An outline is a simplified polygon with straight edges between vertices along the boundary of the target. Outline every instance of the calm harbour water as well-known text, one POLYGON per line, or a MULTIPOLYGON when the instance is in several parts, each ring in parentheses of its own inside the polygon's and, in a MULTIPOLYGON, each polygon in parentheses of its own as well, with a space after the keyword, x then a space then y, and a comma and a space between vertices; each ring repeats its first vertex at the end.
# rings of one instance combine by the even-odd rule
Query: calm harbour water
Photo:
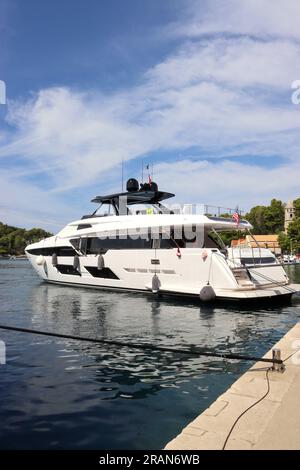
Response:
MULTIPOLYGON (((50 338, 0 330, 0 339, 6 343, 8 364, 0 366, 0 449, 160 449, 235 381, 252 363, 187 357, 169 353, 139 351, 50 338)), ((200 306, 195 303, 172 300, 158 301, 143 295, 47 285, 38 278, 26 260, 0 260, 0 323, 4 324, 71 334, 172 347, 185 347, 192 344, 202 347, 245 354, 262 355, 300 319, 300 297, 296 298, 290 305, 259 310, 242 309, 238 306, 200 306)), ((300 266, 290 266, 286 269, 294 282, 300 282, 300 266)))

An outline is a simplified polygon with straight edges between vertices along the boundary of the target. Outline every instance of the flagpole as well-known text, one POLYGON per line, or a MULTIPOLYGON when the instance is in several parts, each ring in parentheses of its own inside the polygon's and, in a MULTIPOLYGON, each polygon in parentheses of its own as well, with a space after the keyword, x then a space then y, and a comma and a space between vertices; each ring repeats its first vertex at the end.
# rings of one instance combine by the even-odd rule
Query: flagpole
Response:
POLYGON ((151 174, 150 164, 148 163, 146 166, 146 167, 148 174, 148 182, 150 185, 152 181, 151 174))

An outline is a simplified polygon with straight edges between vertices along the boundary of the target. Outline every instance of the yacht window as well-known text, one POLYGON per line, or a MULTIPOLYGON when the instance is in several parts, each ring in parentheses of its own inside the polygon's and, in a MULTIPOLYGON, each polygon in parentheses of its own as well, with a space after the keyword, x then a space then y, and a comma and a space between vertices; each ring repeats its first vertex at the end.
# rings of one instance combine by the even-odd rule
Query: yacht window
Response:
POLYGON ((152 241, 152 248, 154 249, 158 249, 162 247, 162 244, 163 240, 161 240, 158 238, 153 238, 152 241))
POLYGON ((64 274, 70 275, 81 276, 81 273, 77 270, 71 265, 68 265, 58 264, 56 267, 59 273, 64 274))
POLYGON ((160 248, 165 249, 177 247, 182 248, 202 248, 203 244, 203 237, 200 230, 196 231, 196 226, 186 226, 182 227, 177 227, 171 228, 167 231, 162 233, 161 238, 160 248))
POLYGON ((103 253, 109 250, 115 250, 142 249, 147 249, 151 248, 151 240, 143 238, 139 238, 135 239, 130 237, 125 238, 116 236, 116 238, 109 238, 101 239, 96 237, 87 239, 87 245, 86 254, 94 254, 103 253))
POLYGON ((58 247, 58 248, 53 250, 57 255, 58 256, 75 256, 76 254, 76 253, 72 247, 65 246, 67 247, 58 247))
POLYGON ((77 254, 75 250, 71 247, 70 246, 67 246, 63 247, 56 247, 40 248, 25 250, 30 254, 37 255, 50 256, 54 253, 58 256, 73 256, 77 254))
POLYGON ((133 206, 131 206, 131 213, 137 215, 149 215, 161 213, 158 208, 154 205, 145 203, 146 204, 135 204, 133 208, 133 206))
POLYGON ((90 224, 80 224, 77 226, 77 230, 81 230, 83 229, 90 228, 93 226, 90 224))
POLYGON ((79 249, 80 239, 78 238, 74 238, 76 239, 71 239, 70 242, 74 248, 75 250, 79 251, 79 249))
POLYGON ((98 217, 102 217, 115 215, 115 211, 114 207, 110 204, 104 204, 102 203, 97 209, 94 214, 94 216, 98 217))
POLYGON ((119 279, 119 278, 110 268, 106 267, 105 267, 100 270, 99 271, 97 267, 93 267, 85 266, 85 268, 93 277, 111 279, 119 279))
POLYGON ((160 242, 160 244, 159 248, 162 249, 169 249, 176 248, 177 246, 176 241, 175 243, 174 239, 168 238, 162 238, 159 240, 153 240, 153 245, 155 241, 156 242, 160 242))
POLYGON ((185 247, 188 248, 202 248, 203 246, 203 235, 202 237, 199 233, 196 235, 194 230, 190 231, 185 231, 185 233, 183 238, 185 243, 185 247))
POLYGON ((261 257, 247 258, 243 257, 242 259, 241 257, 241 263, 246 265, 255 264, 272 264, 276 263, 277 265, 277 260, 273 257, 261 257))
POLYGON ((212 248, 223 249, 223 246, 222 246, 217 234, 213 231, 205 231, 204 241, 204 245, 202 245, 206 248, 212 248))
POLYGON ((87 252, 88 241, 87 240, 89 239, 85 238, 81 238, 79 242, 79 251, 84 254, 87 252))

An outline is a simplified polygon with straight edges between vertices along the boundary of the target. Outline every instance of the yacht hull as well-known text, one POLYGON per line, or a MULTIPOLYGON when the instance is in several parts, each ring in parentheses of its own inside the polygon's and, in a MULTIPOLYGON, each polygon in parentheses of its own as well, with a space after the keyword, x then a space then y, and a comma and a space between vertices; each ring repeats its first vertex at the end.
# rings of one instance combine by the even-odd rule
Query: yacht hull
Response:
MULTIPOLYGON (((251 281, 237 278, 223 256, 216 252, 207 250, 207 258, 202 257, 203 249, 190 249, 182 250, 180 258, 176 254, 176 250, 167 249, 155 254, 152 250, 124 250, 107 252, 103 258, 104 267, 98 268, 98 257, 94 255, 80 256, 75 269, 73 257, 58 257, 54 265, 51 256, 46 256, 39 260, 37 256, 27 254, 30 261, 36 271, 43 280, 52 283, 69 286, 83 287, 121 291, 143 292, 153 295, 157 295, 153 290, 153 277, 157 276, 159 283, 158 295, 179 296, 197 299, 201 301, 228 300, 247 301, 256 301, 282 299, 289 299, 293 293, 300 292, 300 284, 290 284, 281 265, 260 267, 261 278, 257 278, 255 284, 251 281), (200 292, 207 285, 211 286, 214 294, 212 298, 205 299, 201 298, 200 292), (272 276, 273 284, 263 279, 267 276, 272 276)), ((257 277, 258 267, 257 267, 253 271, 257 277)))
MULTIPOLYGON (((107 286, 91 284, 82 284, 65 281, 60 281, 46 280, 47 283, 64 287, 75 287, 117 292, 127 292, 144 294, 153 297, 157 299, 162 298, 174 298, 192 300, 197 302, 203 303, 200 298, 198 293, 189 293, 177 291, 160 290, 160 291, 154 294, 151 290, 143 289, 127 288, 107 286)), ((286 303, 290 302, 294 293, 287 291, 283 291, 281 294, 275 293, 269 292, 263 292, 261 296, 255 295, 250 296, 241 295, 237 295, 234 293, 224 296, 220 295, 216 295, 215 299, 213 299, 205 303, 232 303, 232 302, 252 305, 257 303, 264 306, 269 304, 286 303)), ((296 285, 298 289, 300 289, 300 285, 296 285)))
MULTIPOLYGON (((199 213, 190 206, 184 207, 181 211, 167 209, 160 202, 175 195, 158 190, 157 184, 152 182, 139 184, 137 180, 131 178, 127 183, 127 192, 95 197, 92 201, 100 205, 94 212, 68 224, 56 235, 25 247, 26 255, 39 276, 46 281, 57 284, 84 287, 142 292, 154 295, 171 295, 192 297, 204 302, 219 300, 255 300, 285 298, 300 291, 300 285, 291 286, 287 275, 270 250, 257 246, 244 247, 240 244, 236 247, 226 248, 218 233, 223 231, 250 230, 252 227, 250 223, 240 218, 239 213, 228 210, 236 217, 223 217, 209 214, 208 206, 203 206, 199 213)), ((220 214, 220 208, 213 212, 220 214)))

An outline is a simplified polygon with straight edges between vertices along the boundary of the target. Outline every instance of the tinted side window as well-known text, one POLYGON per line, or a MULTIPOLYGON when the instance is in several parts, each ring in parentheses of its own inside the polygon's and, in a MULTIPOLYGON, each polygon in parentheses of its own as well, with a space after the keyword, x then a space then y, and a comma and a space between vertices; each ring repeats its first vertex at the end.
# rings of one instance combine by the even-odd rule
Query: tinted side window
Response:
POLYGON ((140 238, 135 239, 128 237, 126 239, 118 237, 114 238, 110 238, 102 239, 94 237, 96 238, 87 238, 87 254, 94 254, 103 253, 109 250, 118 250, 123 249, 121 250, 136 249, 147 249, 151 248, 151 241, 146 239, 140 238))
POLYGON ((276 259, 272 257, 251 258, 250 258, 246 258, 244 257, 240 259, 243 264, 272 264, 276 263, 276 259))
POLYGON ((51 255, 56 252, 57 256, 74 256, 77 254, 75 250, 71 247, 68 246, 64 247, 53 247, 45 248, 31 249, 26 251, 29 253, 34 255, 53 256, 51 255))

